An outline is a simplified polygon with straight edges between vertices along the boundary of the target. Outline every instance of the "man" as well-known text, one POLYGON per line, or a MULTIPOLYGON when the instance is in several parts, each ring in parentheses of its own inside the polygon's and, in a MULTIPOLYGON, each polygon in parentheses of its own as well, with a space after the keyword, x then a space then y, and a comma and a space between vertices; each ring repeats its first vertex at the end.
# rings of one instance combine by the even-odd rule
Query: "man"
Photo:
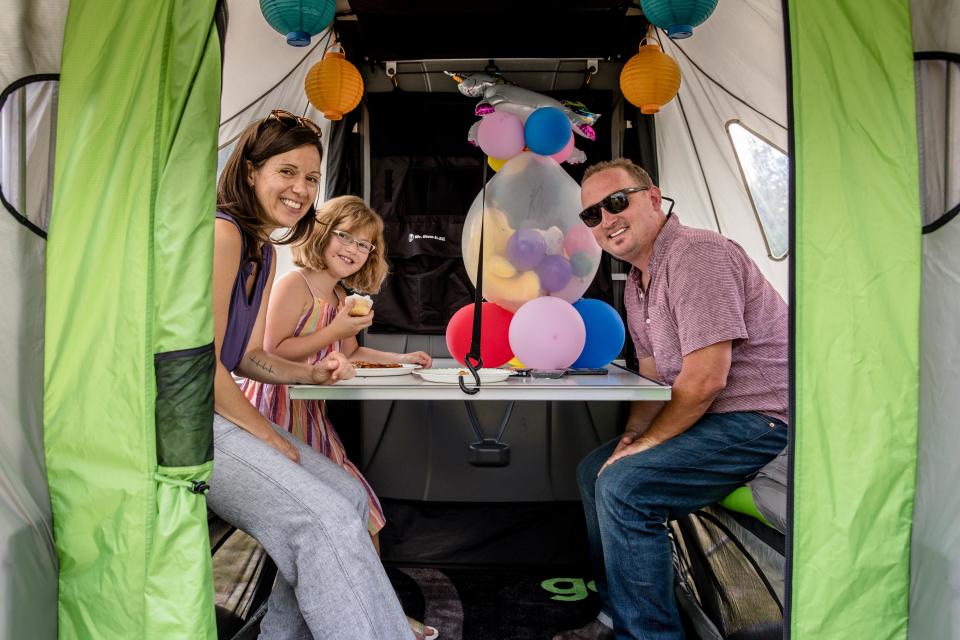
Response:
POLYGON ((663 214, 661 194, 645 171, 628 160, 618 159, 589 167, 582 182, 582 218, 604 251, 632 265, 624 294, 628 323, 643 375, 672 385, 672 399, 665 403, 633 402, 622 437, 597 448, 580 463, 578 474, 601 610, 599 617, 581 629, 559 633, 554 640, 597 640, 610 638, 683 639, 683 631, 674 596, 672 562, 666 522, 721 500, 775 457, 787 443, 787 309, 785 303, 739 245, 714 232, 683 226, 676 214, 663 214))

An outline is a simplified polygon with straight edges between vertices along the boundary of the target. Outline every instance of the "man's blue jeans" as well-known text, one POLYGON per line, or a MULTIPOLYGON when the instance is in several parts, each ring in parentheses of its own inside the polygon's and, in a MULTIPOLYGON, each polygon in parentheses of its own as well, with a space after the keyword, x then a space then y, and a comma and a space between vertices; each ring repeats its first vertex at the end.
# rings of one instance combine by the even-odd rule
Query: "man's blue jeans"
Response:
POLYGON ((578 482, 583 502, 595 579, 603 613, 612 618, 616 639, 632 638, 646 640, 678 640, 684 637, 674 595, 672 557, 666 522, 688 514, 722 499, 774 458, 787 444, 787 427, 783 422, 758 413, 740 412, 721 414, 706 414, 687 431, 653 448, 619 460, 606 468, 598 478, 599 469, 612 453, 619 439, 609 442, 590 453, 578 466, 578 482))

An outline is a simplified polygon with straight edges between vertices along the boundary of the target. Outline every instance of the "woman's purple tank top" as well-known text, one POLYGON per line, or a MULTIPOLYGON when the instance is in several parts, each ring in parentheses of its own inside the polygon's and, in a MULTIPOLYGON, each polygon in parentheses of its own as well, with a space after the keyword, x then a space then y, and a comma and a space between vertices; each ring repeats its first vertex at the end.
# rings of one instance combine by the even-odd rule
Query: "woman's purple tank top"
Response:
MULTIPOLYGON (((241 363, 256 321, 271 268, 273 256, 273 246, 266 243, 262 249, 262 263, 251 296, 247 297, 245 289, 245 281, 255 267, 255 263, 249 261, 243 262, 246 248, 244 239, 241 251, 241 260, 233 286, 226 329, 219 358, 228 371, 233 372, 241 363)), ((238 223, 227 213, 216 211, 216 217, 230 222, 239 228, 238 223)))

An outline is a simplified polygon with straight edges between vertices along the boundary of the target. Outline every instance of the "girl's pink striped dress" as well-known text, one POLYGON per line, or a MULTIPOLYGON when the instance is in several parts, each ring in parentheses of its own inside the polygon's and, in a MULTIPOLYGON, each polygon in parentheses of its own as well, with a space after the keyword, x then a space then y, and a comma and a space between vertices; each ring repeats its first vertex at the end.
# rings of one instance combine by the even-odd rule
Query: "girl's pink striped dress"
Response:
MULTIPOLYGON (((369 518, 368 529, 372 536, 383 528, 385 519, 381 505, 372 488, 357 468, 346 456, 344 448, 333 426, 326 415, 325 400, 290 400, 287 385, 277 385, 245 380, 241 383, 241 388, 246 396, 267 419, 284 428, 354 476, 365 487, 369 502, 369 518)), ((337 308, 315 294, 307 281, 313 299, 313 305, 298 321, 294 336, 309 335, 324 327, 336 316, 337 308)), ((327 355, 330 351, 341 349, 338 340, 307 359, 307 363, 313 365, 327 355)))

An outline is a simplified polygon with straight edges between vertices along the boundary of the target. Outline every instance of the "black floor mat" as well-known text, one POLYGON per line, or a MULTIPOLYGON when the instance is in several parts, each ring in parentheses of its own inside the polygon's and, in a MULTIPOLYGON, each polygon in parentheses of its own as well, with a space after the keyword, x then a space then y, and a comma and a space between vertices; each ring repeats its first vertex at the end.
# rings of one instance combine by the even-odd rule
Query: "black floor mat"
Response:
POLYGON ((510 568, 500 569, 461 567, 440 569, 390 566, 388 573, 407 614, 439 629, 441 640, 548 640, 559 631, 581 626, 593 618, 599 609, 597 595, 586 586, 589 578, 582 570, 572 569, 568 571, 554 567, 519 569, 510 568))
POLYGON ((509 503, 447 503, 393 500, 386 499, 382 501, 388 524, 380 535, 383 561, 389 565, 404 566, 428 565, 435 566, 582 566, 589 566, 588 548, 583 511, 579 502, 509 503))

